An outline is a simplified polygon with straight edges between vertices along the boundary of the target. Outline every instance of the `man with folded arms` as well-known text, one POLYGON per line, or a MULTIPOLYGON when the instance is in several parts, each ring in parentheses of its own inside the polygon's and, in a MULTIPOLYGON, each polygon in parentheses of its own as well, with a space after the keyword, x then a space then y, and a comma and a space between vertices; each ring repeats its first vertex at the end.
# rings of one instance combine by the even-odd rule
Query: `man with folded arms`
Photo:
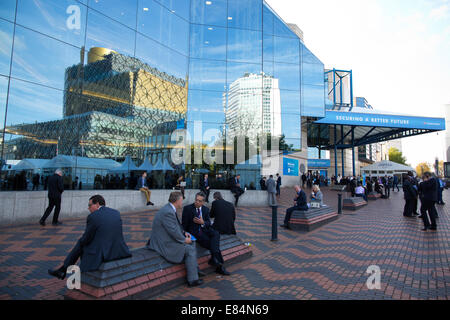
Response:
POLYGON ((92 213, 88 215, 86 229, 84 233, 65 260, 62 266, 55 270, 48 270, 49 274, 63 280, 66 275, 67 268, 75 263, 81 258, 80 268, 81 272, 97 271, 102 263, 126 258, 131 256, 129 249, 124 240, 122 230, 122 222, 119 211, 107 207, 104 198, 100 195, 95 195, 89 199, 88 209, 92 213))
POLYGON ((197 277, 205 275, 199 271, 198 266, 196 250, 195 245, 189 233, 184 232, 177 215, 176 209, 182 209, 183 197, 181 192, 172 192, 169 197, 169 202, 157 212, 153 222, 151 236, 147 244, 147 248, 155 251, 168 261, 175 264, 185 263, 187 274, 187 280, 190 287, 201 285, 204 281, 197 277))

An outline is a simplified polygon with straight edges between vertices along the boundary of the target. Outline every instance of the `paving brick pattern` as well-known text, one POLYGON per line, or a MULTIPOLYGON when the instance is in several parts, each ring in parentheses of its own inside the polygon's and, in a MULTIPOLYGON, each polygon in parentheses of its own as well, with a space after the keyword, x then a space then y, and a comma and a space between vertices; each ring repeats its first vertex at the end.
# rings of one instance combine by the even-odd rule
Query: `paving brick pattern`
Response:
MULTIPOLYGON (((450 222, 449 215, 450 193, 444 192, 444 199, 449 205, 437 207, 439 215, 437 232, 429 231, 423 233, 421 219, 402 217, 403 202, 401 193, 393 192, 389 200, 380 199, 355 212, 345 210, 339 219, 309 233, 278 228, 278 242, 271 242, 271 208, 237 208, 237 231, 242 240, 250 243, 254 255, 251 259, 228 268, 232 275, 224 277, 213 274, 204 278, 205 282, 201 287, 191 288, 182 286, 158 296, 154 299, 291 299, 448 299, 450 295, 450 222), (381 290, 369 290, 365 284, 369 276, 366 271, 371 264, 381 268, 381 290)), ((66 283, 51 277, 47 274, 47 269, 57 267, 84 231, 85 220, 66 220, 62 217, 63 225, 59 227, 32 225, 0 229, 0 299, 62 299, 66 283)), ((142 247, 150 235, 152 221, 155 211, 122 215, 126 241, 131 248, 142 247)), ((291 204, 294 193, 291 189, 282 189, 278 220, 279 225, 283 221, 285 209, 291 204)), ((337 208, 337 192, 324 190, 325 202, 337 208)))

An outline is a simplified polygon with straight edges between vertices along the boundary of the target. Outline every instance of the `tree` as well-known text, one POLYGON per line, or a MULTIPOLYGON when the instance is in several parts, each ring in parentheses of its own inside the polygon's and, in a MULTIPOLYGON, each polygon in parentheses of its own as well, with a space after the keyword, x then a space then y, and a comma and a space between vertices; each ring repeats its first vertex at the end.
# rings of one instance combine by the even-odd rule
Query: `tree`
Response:
POLYGON ((418 176, 419 177, 420 177, 426 172, 431 172, 431 169, 429 168, 433 167, 428 163, 422 162, 424 163, 419 163, 416 167, 416 172, 418 176))
POLYGON ((401 164, 406 165, 406 158, 403 156, 401 151, 400 151, 396 148, 391 147, 389 150, 389 160, 393 162, 401 164))

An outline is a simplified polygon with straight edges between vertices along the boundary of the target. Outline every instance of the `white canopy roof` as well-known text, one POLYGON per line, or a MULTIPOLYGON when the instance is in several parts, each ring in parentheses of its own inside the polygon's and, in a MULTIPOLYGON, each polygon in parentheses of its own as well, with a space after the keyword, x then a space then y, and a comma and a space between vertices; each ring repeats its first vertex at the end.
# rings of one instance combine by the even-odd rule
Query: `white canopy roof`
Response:
POLYGON ((76 168, 99 169, 110 170, 119 167, 120 165, 119 163, 113 160, 109 159, 101 159, 95 158, 79 157, 63 155, 58 155, 43 165, 43 168, 72 168, 76 167, 76 168))
POLYGON ((113 172, 121 172, 119 173, 133 171, 138 170, 138 169, 132 160, 130 156, 126 156, 126 157, 123 163, 119 166, 111 170, 113 172))
POLYGON ((141 165, 137 170, 149 172, 154 170, 154 166, 151 163, 150 159, 147 157, 146 157, 141 165))
POLYGON ((49 160, 50 159, 23 159, 11 168, 11 170, 19 171, 24 170, 34 170, 42 168, 49 160))
POLYGON ((392 161, 384 160, 385 161, 378 162, 363 168, 361 168, 362 173, 363 172, 382 171, 405 172, 412 171, 416 171, 411 167, 393 162, 392 161))

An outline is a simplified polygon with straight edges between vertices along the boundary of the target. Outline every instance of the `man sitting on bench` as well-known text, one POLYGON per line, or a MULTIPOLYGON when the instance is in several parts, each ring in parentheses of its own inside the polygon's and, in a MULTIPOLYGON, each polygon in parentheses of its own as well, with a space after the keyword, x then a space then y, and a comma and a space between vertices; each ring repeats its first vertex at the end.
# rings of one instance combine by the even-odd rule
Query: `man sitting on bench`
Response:
POLYGON ((68 267, 75 264, 81 256, 80 268, 81 272, 96 271, 103 262, 112 261, 121 259, 131 257, 129 249, 124 240, 122 230, 122 222, 119 211, 107 207, 104 198, 100 195, 95 195, 89 199, 88 209, 91 213, 87 218, 86 230, 75 246, 65 260, 63 264, 59 269, 53 270, 48 270, 49 274, 62 280, 66 277, 66 272, 68 267))
POLYGON ((294 207, 288 208, 286 211, 286 215, 284 220, 284 224, 280 226, 284 228, 291 229, 289 223, 291 216, 294 211, 307 211, 308 209, 306 193, 303 191, 299 185, 295 185, 295 190, 297 195, 294 199, 294 207))

